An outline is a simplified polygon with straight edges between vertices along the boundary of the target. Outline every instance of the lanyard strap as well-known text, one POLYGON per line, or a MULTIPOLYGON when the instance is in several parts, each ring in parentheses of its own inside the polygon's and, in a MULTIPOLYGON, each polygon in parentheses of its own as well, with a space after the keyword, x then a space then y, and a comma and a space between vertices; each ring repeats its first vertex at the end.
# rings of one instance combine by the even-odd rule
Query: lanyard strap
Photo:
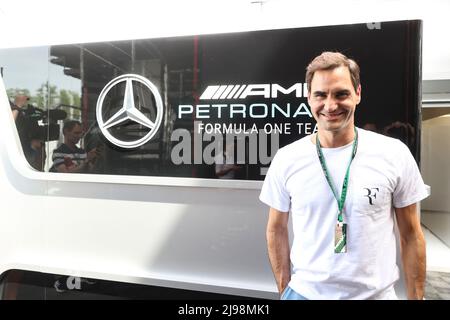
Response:
POLYGON ((342 187, 341 197, 339 198, 338 194, 331 176, 328 171, 324 155, 323 154, 321 148, 318 133, 316 136, 316 146, 317 152, 321 165, 323 171, 326 179, 338 204, 338 210, 339 208, 338 217, 338 221, 343 223, 343 216, 342 214, 347 193, 348 181, 351 163, 355 156, 357 151, 358 139, 358 133, 355 127, 354 131, 355 133, 355 138, 353 144, 351 157, 347 168, 342 187))

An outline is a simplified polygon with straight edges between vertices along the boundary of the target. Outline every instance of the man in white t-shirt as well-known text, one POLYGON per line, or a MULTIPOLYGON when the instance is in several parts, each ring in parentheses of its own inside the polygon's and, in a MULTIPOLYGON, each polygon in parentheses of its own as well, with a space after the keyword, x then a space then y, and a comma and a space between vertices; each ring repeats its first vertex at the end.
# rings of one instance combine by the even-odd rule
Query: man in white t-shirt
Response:
POLYGON ((417 203, 428 195, 416 163, 409 150, 401 141, 355 127, 354 122, 354 112, 361 99, 361 89, 358 64, 340 53, 324 52, 313 60, 307 68, 308 102, 318 125, 318 132, 299 140, 280 149, 272 160, 259 198, 270 207, 267 229, 267 241, 270 260, 281 299, 397 299, 393 286, 399 278, 399 270, 396 261, 396 248, 394 217, 397 221, 401 243, 401 251, 408 299, 422 299, 424 295, 425 269, 425 242, 417 212, 417 203), (289 247, 288 226, 289 213, 292 217, 294 235, 292 248, 289 247))

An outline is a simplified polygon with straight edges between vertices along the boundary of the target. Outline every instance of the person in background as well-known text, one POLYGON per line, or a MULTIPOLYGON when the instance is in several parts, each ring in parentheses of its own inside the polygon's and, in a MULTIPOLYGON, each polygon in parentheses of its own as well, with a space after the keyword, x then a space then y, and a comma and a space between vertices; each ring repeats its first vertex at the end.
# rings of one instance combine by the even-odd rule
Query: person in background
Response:
POLYGON ((25 107, 28 105, 29 97, 22 94, 17 94, 14 100, 14 103, 10 102, 12 113, 14 118, 25 157, 30 165, 35 169, 39 171, 44 171, 45 161, 46 159, 45 140, 40 133, 38 125, 36 121, 31 121, 25 114, 25 107))
POLYGON ((98 155, 96 147, 88 152, 77 146, 83 134, 81 123, 75 120, 69 120, 64 123, 63 130, 64 142, 57 148, 53 151, 52 161, 54 162, 49 172, 72 173, 84 173, 91 172, 93 169, 98 155))

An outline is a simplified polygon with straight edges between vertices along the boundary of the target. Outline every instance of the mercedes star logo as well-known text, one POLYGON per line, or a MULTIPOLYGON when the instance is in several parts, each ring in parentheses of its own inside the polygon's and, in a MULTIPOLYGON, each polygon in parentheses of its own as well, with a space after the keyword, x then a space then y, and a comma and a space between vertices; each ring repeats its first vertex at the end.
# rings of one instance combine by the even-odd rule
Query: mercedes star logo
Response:
POLYGON ((162 120, 163 110, 163 105, 161 97, 155 85, 144 77, 134 74, 126 74, 115 78, 106 85, 101 92, 98 99, 96 109, 96 114, 99 127, 105 137, 112 143, 117 146, 124 148, 136 148, 148 142, 155 135, 158 130, 162 120), (133 82, 137 82, 141 84, 150 91, 154 98, 156 106, 156 119, 153 121, 150 119, 135 106, 135 98, 133 86, 133 82), (150 131, 139 139, 131 141, 122 141, 111 134, 110 129, 124 123, 126 121, 132 121, 145 127, 150 131), (110 90, 122 82, 125 82, 125 89, 123 101, 120 109, 106 121, 103 118, 104 110, 103 110, 105 98, 110 90))

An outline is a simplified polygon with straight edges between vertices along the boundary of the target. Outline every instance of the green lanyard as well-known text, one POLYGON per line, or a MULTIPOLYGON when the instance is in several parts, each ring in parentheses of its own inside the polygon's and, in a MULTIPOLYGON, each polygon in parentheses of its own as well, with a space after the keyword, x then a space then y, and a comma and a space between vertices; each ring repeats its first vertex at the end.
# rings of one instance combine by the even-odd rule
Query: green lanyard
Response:
POLYGON ((322 152, 321 148, 318 133, 316 136, 316 146, 317 152, 321 165, 323 171, 327 181, 332 191, 334 196, 338 203, 338 210, 339 208, 338 217, 338 222, 343 223, 343 210, 346 197, 347 193, 348 181, 351 163, 355 156, 357 151, 358 139, 358 133, 355 127, 354 131, 355 133, 355 138, 353 144, 352 152, 351 156, 346 172, 344 179, 342 188, 341 197, 339 198, 337 191, 334 184, 331 176, 328 171, 326 164, 325 158, 322 152))

